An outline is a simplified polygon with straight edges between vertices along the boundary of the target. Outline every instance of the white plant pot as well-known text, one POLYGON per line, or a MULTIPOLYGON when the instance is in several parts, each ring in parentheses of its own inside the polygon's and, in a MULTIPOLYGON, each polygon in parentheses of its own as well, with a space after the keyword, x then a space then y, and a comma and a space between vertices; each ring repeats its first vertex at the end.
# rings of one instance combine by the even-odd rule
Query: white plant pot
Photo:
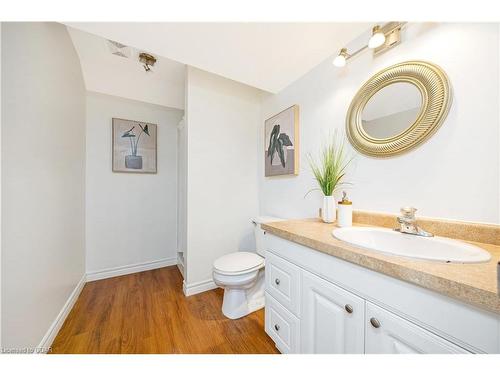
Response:
POLYGON ((326 223, 331 223, 335 222, 336 218, 336 204, 334 196, 324 196, 323 202, 322 215, 322 220, 326 223))

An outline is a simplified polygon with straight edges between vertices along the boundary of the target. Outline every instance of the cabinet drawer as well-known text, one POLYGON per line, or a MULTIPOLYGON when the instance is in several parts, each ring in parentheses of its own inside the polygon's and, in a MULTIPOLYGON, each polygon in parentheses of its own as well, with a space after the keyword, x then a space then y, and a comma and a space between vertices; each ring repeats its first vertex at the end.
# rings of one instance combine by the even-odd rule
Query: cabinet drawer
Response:
POLYGON ((366 331, 365 352, 368 354, 413 354, 417 353, 438 354, 469 353, 466 350, 394 314, 371 303, 366 302, 366 320, 365 318, 366 331))
POLYGON ((266 254, 265 278, 266 288, 266 292, 270 293, 281 305, 293 313, 298 317, 300 317, 300 304, 301 282, 301 273, 300 268, 289 262, 268 252, 266 254))
POLYGON ((296 317, 282 306, 272 297, 266 292, 265 311, 265 332, 272 338, 280 352, 285 353, 298 353, 300 345, 300 326, 298 318, 296 317))

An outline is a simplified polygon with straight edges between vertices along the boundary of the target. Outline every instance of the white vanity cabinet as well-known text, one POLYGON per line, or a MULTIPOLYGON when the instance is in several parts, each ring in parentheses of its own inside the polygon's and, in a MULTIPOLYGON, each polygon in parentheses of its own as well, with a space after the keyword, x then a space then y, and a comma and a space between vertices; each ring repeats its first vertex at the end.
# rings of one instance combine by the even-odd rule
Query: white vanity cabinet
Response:
POLYGON ((292 263, 270 253, 266 256, 265 279, 265 290, 269 293, 285 308, 297 316, 300 316, 300 305, 301 275, 301 269, 292 263))
POLYGON ((500 316, 484 311, 425 289, 364 268, 267 233, 266 274, 266 304, 265 311, 266 331, 282 353, 401 353, 500 353, 500 316))
POLYGON ((364 353, 364 330, 365 300, 333 284, 306 271, 302 271, 302 297, 301 307, 302 311, 301 326, 301 353, 320 353, 324 354, 347 353, 364 353))
POLYGON ((267 293, 266 293, 265 328, 266 333, 272 338, 280 352, 285 354, 290 353, 300 353, 300 322, 298 318, 267 293))
POLYGON ((469 353, 466 350, 416 325, 369 302, 366 302, 365 337, 365 353, 370 354, 416 354, 420 353, 433 354, 469 353))

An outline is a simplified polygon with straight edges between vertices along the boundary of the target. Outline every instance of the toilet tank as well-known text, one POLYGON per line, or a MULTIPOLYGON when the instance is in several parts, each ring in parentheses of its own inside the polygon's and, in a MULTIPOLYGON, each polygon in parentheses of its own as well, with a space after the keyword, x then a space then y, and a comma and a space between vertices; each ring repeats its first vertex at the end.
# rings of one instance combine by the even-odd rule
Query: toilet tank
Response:
POLYGON ((261 228, 261 224, 272 222, 281 221, 286 220, 284 219, 267 216, 260 216, 253 219, 255 236, 256 247, 256 251, 260 256, 265 257, 265 246, 264 248, 265 240, 265 231, 261 228))

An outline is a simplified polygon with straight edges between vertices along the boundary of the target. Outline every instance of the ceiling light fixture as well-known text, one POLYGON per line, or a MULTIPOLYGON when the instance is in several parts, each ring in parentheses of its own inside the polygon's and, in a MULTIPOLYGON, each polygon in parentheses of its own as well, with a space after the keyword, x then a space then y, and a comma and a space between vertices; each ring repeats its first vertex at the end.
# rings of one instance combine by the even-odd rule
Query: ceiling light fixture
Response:
POLYGON ((374 49, 379 47, 385 43, 386 38, 384 34, 380 29, 380 25, 377 25, 373 27, 372 31, 372 35, 370 39, 369 38, 368 46, 370 49, 374 49))
POLYGON ((147 72, 151 71, 151 68, 156 62, 157 61, 155 57, 147 53, 143 53, 145 52, 139 54, 139 61, 142 63, 145 70, 147 72))
POLYGON ((333 65, 337 67, 342 67, 346 65, 346 61, 349 56, 346 48, 342 48, 337 56, 335 57, 333 61, 333 65))

